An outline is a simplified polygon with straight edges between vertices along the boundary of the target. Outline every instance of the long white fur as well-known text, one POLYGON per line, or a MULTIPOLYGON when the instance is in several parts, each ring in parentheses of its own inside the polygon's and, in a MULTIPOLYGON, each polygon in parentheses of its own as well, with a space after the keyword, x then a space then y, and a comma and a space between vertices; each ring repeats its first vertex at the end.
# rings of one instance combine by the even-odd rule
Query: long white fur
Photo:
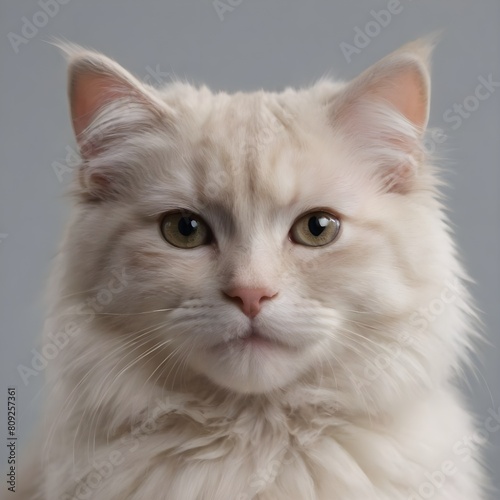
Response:
MULTIPOLYGON (((157 91, 125 77, 135 96, 144 87, 143 99, 120 97, 100 109, 78 141, 92 143, 72 189, 74 207, 55 263, 50 288, 50 305, 43 343, 54 343, 55 337, 68 340, 48 365, 46 407, 31 465, 18 499, 163 500, 483 500, 485 481, 477 455, 468 460, 457 454, 457 442, 474 432, 473 423, 453 382, 474 346, 473 310, 440 199, 437 169, 425 155, 417 127, 387 103, 361 96, 349 103, 350 84, 321 82, 309 89, 227 95, 177 82, 157 91), (279 293, 254 320, 257 327, 289 348, 242 350, 223 344, 248 329, 250 320, 220 291, 233 284, 274 287, 279 293), (182 250, 167 245, 158 230, 160 214, 178 207, 202 214, 216 235, 217 247, 182 250), (314 208, 331 209, 342 218, 342 231, 336 243, 320 248, 300 247, 286 238, 295 218, 314 208), (427 496, 428 486, 446 461, 456 468, 427 496), (420 313, 434 304, 440 311, 429 321, 420 313)), ((84 69, 126 74, 102 55, 71 48, 71 64, 84 69)), ((419 63, 424 80, 428 79, 425 41, 405 48, 382 62, 378 69, 406 59, 419 63)), ((364 91, 363 78, 355 87, 364 91)))

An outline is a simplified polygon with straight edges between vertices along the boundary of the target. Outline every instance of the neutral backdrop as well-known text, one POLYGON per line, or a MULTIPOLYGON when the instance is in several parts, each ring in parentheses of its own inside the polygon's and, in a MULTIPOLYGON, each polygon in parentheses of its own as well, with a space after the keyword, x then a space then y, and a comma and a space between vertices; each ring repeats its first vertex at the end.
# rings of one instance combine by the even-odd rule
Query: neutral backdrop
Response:
MULTIPOLYGON (((492 84, 489 95, 481 102, 473 97, 480 78, 500 83, 500 4, 499 0, 348 0, 340 1, 242 0, 158 1, 150 0, 58 0, 3 0, 0 4, 0 149, 2 156, 0 191, 0 314, 1 339, 0 362, 0 449, 5 451, 7 386, 17 386, 21 445, 28 440, 38 416, 42 399, 39 394, 43 369, 24 384, 18 372, 19 366, 31 366, 35 341, 43 325, 43 289, 68 210, 63 194, 71 175, 72 156, 75 146, 69 120, 66 96, 65 63, 59 51, 48 43, 54 35, 101 51, 114 58, 144 80, 157 85, 170 81, 172 75, 223 90, 281 89, 287 85, 304 86, 327 73, 347 80, 408 40, 439 30, 444 30, 434 56, 431 125, 442 131, 428 146, 446 159, 449 204, 456 234, 466 266, 477 284, 471 288, 478 302, 491 345, 485 345, 478 358, 475 373, 470 373, 463 389, 482 426, 490 411, 500 407, 500 377, 498 345, 500 341, 500 212, 499 208, 500 134, 500 84, 492 84), (376 13, 389 8, 394 12, 389 19, 376 13), (461 117, 457 106, 466 105, 461 117), (358 34, 368 31, 368 38, 358 34)), ((500 430, 486 436, 488 466, 500 487, 500 430)), ((1 465, 3 471, 7 454, 1 451, 1 465)))

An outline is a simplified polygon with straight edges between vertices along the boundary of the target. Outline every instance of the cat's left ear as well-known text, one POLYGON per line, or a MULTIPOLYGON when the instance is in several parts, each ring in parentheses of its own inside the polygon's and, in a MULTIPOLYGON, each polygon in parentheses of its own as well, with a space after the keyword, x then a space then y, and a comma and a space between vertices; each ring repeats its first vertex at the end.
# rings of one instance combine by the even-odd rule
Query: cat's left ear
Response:
POLYGON ((352 81, 330 102, 329 116, 334 126, 339 128, 354 144, 357 151, 363 153, 370 162, 379 162, 379 175, 386 185, 386 190, 405 191, 409 189, 417 167, 422 158, 423 152, 422 139, 429 119, 430 89, 430 80, 429 59, 434 44, 432 40, 422 39, 408 44, 375 64, 352 81))

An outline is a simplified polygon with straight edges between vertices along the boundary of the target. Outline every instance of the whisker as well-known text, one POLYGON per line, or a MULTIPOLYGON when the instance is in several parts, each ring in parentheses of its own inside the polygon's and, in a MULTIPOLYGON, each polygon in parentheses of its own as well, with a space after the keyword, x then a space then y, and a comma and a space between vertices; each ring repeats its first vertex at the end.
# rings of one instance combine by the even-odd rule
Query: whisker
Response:
MULTIPOLYGON (((130 333, 125 336, 121 336, 121 338, 111 339, 106 345, 117 343, 118 347, 110 352, 98 361, 98 365, 93 366, 93 370, 95 370, 97 366, 104 363, 118 352, 125 349, 130 345, 139 341, 140 339, 149 334, 149 327, 144 329, 130 333), (123 338, 133 338, 124 343, 123 342, 123 338), (140 336, 136 334, 141 333, 140 336)), ((49 430, 48 436, 44 448, 44 453, 48 452, 48 448, 56 430, 60 420, 66 413, 67 406, 69 405, 73 396, 76 392, 86 381, 93 373, 90 369, 73 389, 62 404, 61 411, 49 430)), ((84 356, 89 356, 95 352, 102 350, 103 345, 100 345, 93 349, 94 350, 87 351, 78 359, 82 360, 84 356)), ((78 401, 78 397, 69 411, 71 412, 75 407, 78 401)))
MULTIPOLYGON (((134 359, 117 374, 115 376, 112 371, 108 373, 100 385, 101 389, 96 392, 101 392, 110 376, 114 375, 113 379, 106 389, 103 392, 95 404, 95 408, 91 415, 89 427, 91 430, 95 418, 97 426, 100 411, 102 411, 101 405, 105 400, 108 393, 111 388, 121 376, 124 373, 143 359, 149 352, 148 350, 137 358, 134 359)), ((163 323, 158 326, 149 330, 149 334, 164 327, 167 323, 163 323)), ((145 339, 147 340, 127 353, 130 354, 147 343, 148 343, 149 339, 145 339)), ((113 366, 116 367, 121 360, 113 366)), ((83 422, 83 416, 79 423, 83 422)), ((77 433, 80 426, 78 426, 77 433)), ((170 339, 171 342, 174 339, 170 339)))

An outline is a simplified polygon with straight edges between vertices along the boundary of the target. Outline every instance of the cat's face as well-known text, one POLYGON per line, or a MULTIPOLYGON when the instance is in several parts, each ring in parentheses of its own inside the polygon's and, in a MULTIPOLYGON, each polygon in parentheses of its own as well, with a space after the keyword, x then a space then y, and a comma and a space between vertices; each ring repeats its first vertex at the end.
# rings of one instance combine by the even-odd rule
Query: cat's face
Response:
POLYGON ((68 245, 75 289, 94 290, 105 284, 111 269, 120 269, 128 285, 101 309, 112 327, 129 339, 134 331, 145 340, 137 354, 156 348, 153 364, 169 366, 168 376, 181 376, 186 366, 216 383, 239 392, 263 392, 281 388, 311 370, 323 370, 325 376, 345 381, 359 374, 366 359, 383 349, 399 331, 401 317, 407 318, 423 299, 422 290, 439 281, 439 255, 429 263, 429 252, 435 252, 443 232, 429 191, 433 187, 432 176, 422 162, 419 140, 427 118, 428 93, 426 69, 418 57, 403 51, 346 86, 322 83, 306 91, 226 95, 175 83, 161 92, 143 86, 101 56, 82 54, 73 62, 72 89, 73 122, 82 148, 83 161, 77 187, 78 207, 69 232, 68 245))

